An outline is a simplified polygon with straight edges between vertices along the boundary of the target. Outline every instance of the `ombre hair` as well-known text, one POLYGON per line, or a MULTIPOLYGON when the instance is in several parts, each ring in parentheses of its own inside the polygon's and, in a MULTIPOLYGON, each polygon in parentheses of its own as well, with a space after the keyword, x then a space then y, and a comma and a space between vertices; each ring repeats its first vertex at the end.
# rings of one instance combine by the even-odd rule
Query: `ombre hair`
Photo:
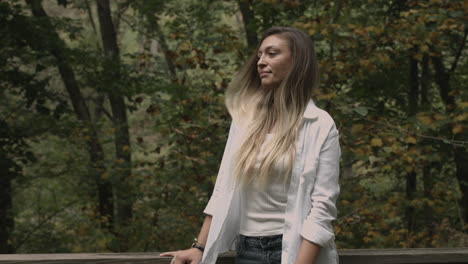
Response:
POLYGON ((300 30, 290 27, 272 27, 264 32, 259 45, 231 82, 226 92, 225 102, 228 110, 234 122, 240 126, 244 132, 242 142, 235 156, 234 178, 239 183, 245 186, 256 181, 263 187, 267 186, 273 179, 278 174, 285 185, 290 177, 296 150, 295 144, 299 127, 302 121, 303 114, 308 103, 312 96, 312 92, 319 84, 318 65, 314 49, 314 42, 307 34, 300 30), (258 58, 257 53, 263 40, 274 35, 287 41, 291 54, 290 69, 284 80, 274 89, 261 89, 261 81, 257 69, 258 58), (270 143, 264 146, 263 155, 259 156, 261 147, 268 133, 273 133, 270 143))

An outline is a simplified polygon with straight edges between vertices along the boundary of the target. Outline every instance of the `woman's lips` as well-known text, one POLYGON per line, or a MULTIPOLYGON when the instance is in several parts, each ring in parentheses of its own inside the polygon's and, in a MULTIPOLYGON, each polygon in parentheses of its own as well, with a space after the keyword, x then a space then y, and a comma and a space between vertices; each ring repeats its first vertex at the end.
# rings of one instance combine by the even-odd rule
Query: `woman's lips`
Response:
POLYGON ((268 77, 267 76, 271 73, 269 72, 260 72, 259 76, 260 74, 260 78, 268 77))

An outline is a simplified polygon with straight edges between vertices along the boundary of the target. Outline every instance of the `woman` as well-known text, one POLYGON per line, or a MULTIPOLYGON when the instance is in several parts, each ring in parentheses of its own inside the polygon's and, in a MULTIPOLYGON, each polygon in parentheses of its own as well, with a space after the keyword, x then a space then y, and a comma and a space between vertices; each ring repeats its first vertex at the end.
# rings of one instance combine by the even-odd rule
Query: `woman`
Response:
POLYGON ((335 205, 339 192, 338 182, 340 149, 337 130, 333 120, 326 112, 316 107, 312 100, 312 90, 318 86, 318 69, 312 41, 303 31, 289 27, 273 27, 265 32, 256 51, 233 80, 226 93, 226 106, 232 118, 228 139, 213 194, 204 212, 206 217, 198 237, 190 249, 164 253, 160 256, 173 256, 173 263, 215 263, 219 253, 237 248, 236 263, 334 264, 338 262, 331 222, 335 219, 337 214, 335 205))

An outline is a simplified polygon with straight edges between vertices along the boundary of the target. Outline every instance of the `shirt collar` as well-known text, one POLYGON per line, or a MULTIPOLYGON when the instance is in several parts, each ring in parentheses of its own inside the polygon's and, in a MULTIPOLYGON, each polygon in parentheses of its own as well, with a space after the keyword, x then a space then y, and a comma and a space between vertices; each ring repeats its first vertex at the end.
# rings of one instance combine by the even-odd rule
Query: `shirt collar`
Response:
POLYGON ((315 104, 312 99, 308 102, 308 103, 304 112, 303 117, 305 118, 312 119, 317 118, 318 114, 318 108, 315 104))

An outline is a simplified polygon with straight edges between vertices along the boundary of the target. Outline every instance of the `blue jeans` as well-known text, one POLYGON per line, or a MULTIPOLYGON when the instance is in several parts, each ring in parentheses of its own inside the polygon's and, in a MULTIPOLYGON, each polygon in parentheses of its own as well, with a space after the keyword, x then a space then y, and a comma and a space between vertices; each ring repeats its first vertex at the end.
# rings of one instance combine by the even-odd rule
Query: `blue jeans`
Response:
POLYGON ((239 242, 237 246, 237 255, 235 263, 238 264, 281 264, 282 244, 282 235, 278 235, 261 237, 253 237, 240 235, 239 242))

